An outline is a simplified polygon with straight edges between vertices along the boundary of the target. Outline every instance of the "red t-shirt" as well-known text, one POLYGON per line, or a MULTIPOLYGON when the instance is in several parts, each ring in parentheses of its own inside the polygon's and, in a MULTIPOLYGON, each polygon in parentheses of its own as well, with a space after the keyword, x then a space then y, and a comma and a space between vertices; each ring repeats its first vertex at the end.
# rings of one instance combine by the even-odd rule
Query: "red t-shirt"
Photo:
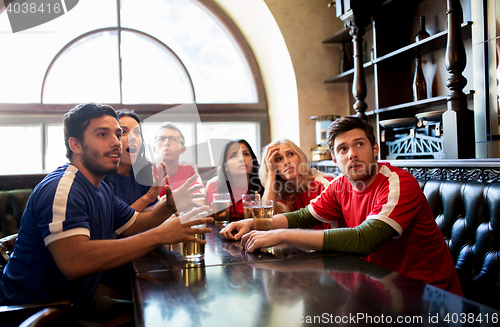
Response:
MULTIPOLYGON (((300 193, 295 193, 295 201, 288 203, 283 199, 278 200, 277 207, 278 205, 282 212, 287 212, 296 211, 305 207, 314 199, 322 193, 328 185, 335 177, 328 175, 318 175, 309 185, 309 187, 307 191, 300 193)), ((341 221, 333 221, 329 223, 323 222, 315 226, 313 229, 327 229, 341 227, 346 227, 341 221)))
MULTIPOLYGON (((170 185, 171 189, 174 190, 179 188, 191 177, 196 174, 199 177, 189 186, 191 187, 197 185, 203 186, 203 183, 198 171, 197 167, 193 164, 185 163, 179 163, 178 170, 174 175, 170 175, 168 171, 166 172, 169 177, 167 185, 170 185)), ((204 194, 205 192, 204 188, 200 189, 193 193, 199 193, 204 194)), ((166 193, 164 188, 160 194, 160 197, 164 196, 166 193)), ((157 172, 155 167, 155 176, 157 176, 157 172)))
MULTIPOLYGON (((231 205, 230 212, 230 221, 235 221, 240 220, 244 218, 242 200, 241 202, 242 196, 248 193, 248 187, 240 188, 232 186, 232 188, 235 204, 231 205)), ((213 194, 220 193, 217 187, 218 177, 216 176, 207 182, 206 187, 206 205, 210 206, 213 201, 213 194)), ((228 190, 224 190, 223 192, 228 193, 228 190)))
POLYGON ((410 277, 449 291, 461 295, 460 283, 449 250, 441 233, 438 228, 424 194, 421 190, 417 180, 408 172, 385 163, 379 163, 379 172, 373 183, 362 192, 355 191, 348 179, 342 175, 338 176, 326 189, 321 195, 312 201, 308 207, 312 215, 320 221, 327 222, 344 218, 347 227, 354 227, 359 225, 367 219, 379 219, 390 225, 398 232, 399 236, 387 241, 373 253, 365 258, 368 261, 410 277))

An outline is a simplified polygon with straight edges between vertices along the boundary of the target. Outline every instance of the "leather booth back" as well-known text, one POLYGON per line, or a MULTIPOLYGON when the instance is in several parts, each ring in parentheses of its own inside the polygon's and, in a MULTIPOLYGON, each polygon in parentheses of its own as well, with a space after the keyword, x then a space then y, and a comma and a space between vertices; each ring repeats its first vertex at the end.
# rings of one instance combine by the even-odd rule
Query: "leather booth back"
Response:
POLYGON ((464 296, 471 299, 500 309, 500 259, 499 255, 500 247, 500 183, 486 183, 432 180, 419 182, 428 201, 435 218, 436 222, 448 245, 459 276, 464 296))
POLYGON ((17 190, 5 191, 0 191, 0 238, 14 234, 18 232, 22 215, 27 202, 32 190, 33 189, 21 189, 17 190))

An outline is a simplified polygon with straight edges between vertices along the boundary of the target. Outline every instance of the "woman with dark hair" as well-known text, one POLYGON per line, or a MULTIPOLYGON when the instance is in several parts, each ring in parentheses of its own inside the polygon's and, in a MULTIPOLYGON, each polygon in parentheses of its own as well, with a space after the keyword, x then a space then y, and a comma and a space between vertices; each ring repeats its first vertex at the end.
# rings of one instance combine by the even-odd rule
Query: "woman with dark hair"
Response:
POLYGON ((123 130, 122 139, 122 154, 117 173, 105 176, 104 180, 112 189, 115 195, 137 211, 140 212, 153 205, 158 201, 158 196, 162 189, 162 185, 153 185, 152 166, 146 157, 145 152, 145 145, 139 118, 135 112, 127 109, 117 110, 120 126, 123 130))
POLYGON ((243 213, 242 196, 246 194, 252 194, 257 193, 263 195, 264 189, 259 179, 258 172, 259 168, 256 156, 251 147, 246 140, 241 139, 229 142, 225 147, 222 154, 220 167, 218 167, 217 176, 208 181, 206 187, 206 204, 209 205, 213 202, 213 194, 220 193, 230 193, 232 204, 230 210, 231 221, 236 220, 243 219, 243 213))

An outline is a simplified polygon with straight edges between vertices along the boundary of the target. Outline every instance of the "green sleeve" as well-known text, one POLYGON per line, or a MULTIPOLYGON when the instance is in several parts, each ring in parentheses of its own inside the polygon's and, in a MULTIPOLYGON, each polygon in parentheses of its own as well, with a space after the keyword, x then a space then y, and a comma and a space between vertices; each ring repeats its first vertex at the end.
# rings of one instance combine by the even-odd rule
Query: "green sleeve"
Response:
POLYGON ((284 213, 283 215, 287 218, 288 222, 288 228, 294 228, 311 229, 320 223, 309 211, 307 207, 301 209, 293 212, 284 213))
POLYGON ((323 238, 323 251, 330 252, 350 253, 359 256, 366 256, 372 253, 388 240, 392 238, 398 234, 396 230, 386 223, 377 219, 370 219, 365 221, 360 225, 353 228, 341 228, 325 230, 323 238))

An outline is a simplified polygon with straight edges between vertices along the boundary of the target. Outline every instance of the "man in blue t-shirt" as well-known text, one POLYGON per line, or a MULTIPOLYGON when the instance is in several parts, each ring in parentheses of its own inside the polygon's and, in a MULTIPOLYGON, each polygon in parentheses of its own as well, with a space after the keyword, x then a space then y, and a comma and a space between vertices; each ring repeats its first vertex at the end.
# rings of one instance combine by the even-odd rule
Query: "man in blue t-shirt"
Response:
POLYGON ((205 243, 189 234, 211 232, 210 228, 195 229, 190 226, 211 222, 211 218, 199 219, 181 223, 209 207, 200 207, 181 217, 175 215, 176 210, 170 188, 166 186, 167 200, 152 211, 141 213, 137 212, 115 196, 109 186, 101 181, 104 176, 117 171, 121 155, 121 129, 114 109, 110 106, 92 103, 77 106, 64 115, 64 133, 67 156, 70 162, 56 169, 35 187, 26 206, 12 257, 4 269, 0 284, 0 305, 11 304, 39 303, 48 301, 69 300, 82 312, 92 310, 94 295, 102 273, 125 264, 149 252, 159 245, 177 243, 186 240, 205 243))

